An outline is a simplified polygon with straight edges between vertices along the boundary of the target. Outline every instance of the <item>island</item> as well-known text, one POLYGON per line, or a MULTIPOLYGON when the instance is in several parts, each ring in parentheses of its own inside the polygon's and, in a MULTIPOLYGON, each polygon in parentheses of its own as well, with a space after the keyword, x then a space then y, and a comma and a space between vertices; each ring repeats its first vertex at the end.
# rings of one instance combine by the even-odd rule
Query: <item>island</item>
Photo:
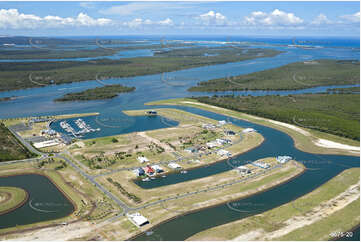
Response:
POLYGON ((118 84, 113 84, 115 85, 107 85, 102 87, 98 87, 90 89, 85 90, 80 92, 74 92, 65 94, 63 97, 54 100, 57 101, 80 101, 93 100, 97 100, 110 99, 116 97, 120 93, 124 93, 131 92, 135 90, 135 87, 129 87, 118 84))

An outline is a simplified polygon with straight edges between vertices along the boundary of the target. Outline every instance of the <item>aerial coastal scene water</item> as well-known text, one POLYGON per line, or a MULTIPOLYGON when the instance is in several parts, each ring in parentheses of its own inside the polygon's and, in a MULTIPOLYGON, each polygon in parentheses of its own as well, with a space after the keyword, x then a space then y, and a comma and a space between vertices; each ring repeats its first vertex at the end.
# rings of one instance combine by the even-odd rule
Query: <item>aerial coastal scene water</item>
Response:
POLYGON ((86 2, 3 2, 0 11, 0 180, 0 240, 136 240, 141 241, 228 240, 253 241, 276 240, 360 240, 360 73, 359 2, 269 2, 261 4, 256 2, 86 2))

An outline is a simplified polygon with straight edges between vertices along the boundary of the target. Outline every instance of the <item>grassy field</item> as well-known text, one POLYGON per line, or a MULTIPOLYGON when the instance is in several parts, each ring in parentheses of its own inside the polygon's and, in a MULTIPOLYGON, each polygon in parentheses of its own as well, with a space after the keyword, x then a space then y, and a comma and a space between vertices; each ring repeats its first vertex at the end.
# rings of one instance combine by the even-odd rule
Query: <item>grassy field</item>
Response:
POLYGON ((189 91, 220 91, 253 90, 288 90, 301 89, 319 86, 335 85, 356 84, 360 84, 360 62, 356 61, 326 60, 316 60, 318 61, 306 62, 299 62, 293 63, 276 68, 244 75, 234 76, 226 78, 215 79, 198 83, 198 85, 189 89, 189 91))
POLYGON ((356 140, 360 140, 360 94, 303 94, 301 95, 278 96, 240 97, 227 96, 221 97, 202 97, 196 98, 197 101, 238 111, 279 121, 294 124, 298 126, 304 127, 356 140))
POLYGON ((271 120, 259 117, 236 111, 215 106, 210 105, 198 102, 194 99, 188 98, 179 98, 177 99, 171 99, 163 100, 147 103, 145 105, 175 105, 188 106, 206 110, 217 113, 223 114, 232 117, 245 120, 262 125, 264 125, 281 131, 286 133, 292 137, 295 143, 295 146, 299 149, 307 152, 323 154, 333 154, 348 155, 359 156, 359 154, 350 151, 337 149, 328 149, 318 146, 313 143, 320 139, 325 139, 344 144, 359 147, 360 145, 359 141, 353 140, 328 133, 322 132, 312 129, 302 127, 298 129, 302 131, 302 132, 280 125, 274 124, 271 120))
MULTIPOLYGON (((243 234, 248 234, 252 231, 260 237, 265 236, 281 229, 288 223, 286 221, 297 216, 305 216, 310 219, 310 212, 322 205, 327 207, 326 202, 340 194, 352 185, 357 184, 360 178, 360 168, 351 168, 343 172, 312 192, 294 201, 273 209, 261 214, 212 228, 201 232, 187 239, 188 240, 231 240, 243 234)), ((337 211, 329 216, 321 219, 316 222, 298 229, 294 230, 281 237, 273 237, 274 240, 306 240, 328 240, 332 238, 328 235, 333 232, 340 231, 346 232, 355 226, 360 223, 360 216, 357 209, 360 205, 358 199, 341 209, 337 211)))
POLYGON ((28 196, 26 191, 20 188, 12 187, 0 187, 0 214, 5 213, 6 213, 6 211, 16 207, 22 204, 28 196))
POLYGON ((31 152, 18 141, 15 137, 5 126, 1 121, 0 124, 0 162, 4 161, 15 160, 24 159, 29 158, 37 156, 31 152))
POLYGON ((78 101, 93 100, 110 99, 116 97, 120 93, 124 93, 131 92, 135 90, 135 87, 129 87, 118 84, 113 84, 115 85, 108 85, 103 87, 99 87, 91 89, 88 89, 84 91, 80 92, 73 92, 65 94, 63 97, 54 100, 57 101, 78 101))
MULTIPOLYGON (((251 53, 227 55, 223 55, 221 49, 218 56, 198 56, 185 58, 183 57, 148 57, 126 58, 119 60, 114 60, 104 59, 84 61, 67 61, 45 62, 34 62, 0 63, 0 91, 19 89, 34 87, 39 87, 52 84, 59 84, 98 79, 104 79, 135 76, 153 74, 210 65, 221 64, 263 57, 273 57, 281 52, 269 49, 260 49, 251 53), (263 55, 258 54, 263 53, 263 55)), ((205 48, 204 52, 208 51, 205 48)))

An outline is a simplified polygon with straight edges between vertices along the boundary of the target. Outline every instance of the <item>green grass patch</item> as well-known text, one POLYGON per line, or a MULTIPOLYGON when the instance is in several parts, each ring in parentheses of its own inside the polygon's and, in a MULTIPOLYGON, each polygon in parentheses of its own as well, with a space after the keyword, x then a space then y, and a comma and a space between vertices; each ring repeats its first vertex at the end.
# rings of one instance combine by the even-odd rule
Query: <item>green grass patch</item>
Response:
POLYGON ((26 191, 20 188, 14 187, 0 187, 0 214, 4 213, 22 204, 27 197, 28 196, 26 191))

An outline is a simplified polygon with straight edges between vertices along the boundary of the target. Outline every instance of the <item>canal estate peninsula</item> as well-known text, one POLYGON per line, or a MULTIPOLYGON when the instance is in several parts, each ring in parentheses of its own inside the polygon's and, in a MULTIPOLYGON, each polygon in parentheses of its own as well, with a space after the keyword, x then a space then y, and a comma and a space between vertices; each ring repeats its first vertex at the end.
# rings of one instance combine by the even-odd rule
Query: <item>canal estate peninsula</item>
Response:
MULTIPOLYGON (((360 208, 360 80, 359 43, 330 39, 328 44, 317 44, 286 39, 262 39, 181 37, 166 39, 152 36, 144 37, 59 38, 2 36, 0 40, 0 240, 117 240, 155 241, 272 240, 359 240, 360 208)), ((211 11, 206 16, 208 26, 225 20, 220 13, 211 11)), ((139 19, 138 24, 167 26, 172 20, 161 23, 139 19)), ((89 19, 103 28, 108 19, 94 19, 89 19)), ((196 19, 204 21, 204 16, 196 19)))

